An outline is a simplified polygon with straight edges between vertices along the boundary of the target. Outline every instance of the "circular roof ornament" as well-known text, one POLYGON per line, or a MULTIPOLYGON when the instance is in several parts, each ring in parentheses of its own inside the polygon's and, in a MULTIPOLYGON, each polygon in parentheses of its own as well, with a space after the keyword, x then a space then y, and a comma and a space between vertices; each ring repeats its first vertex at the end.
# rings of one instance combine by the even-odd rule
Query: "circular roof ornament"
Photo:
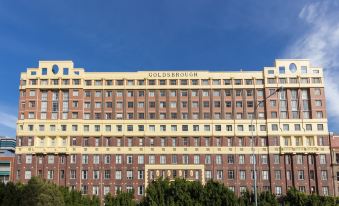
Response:
POLYGON ((59 67, 57 65, 53 65, 52 70, 53 74, 57 74, 59 71, 59 67))
POLYGON ((289 71, 290 69, 291 73, 295 73, 297 71, 297 67, 296 64, 292 63, 289 65, 289 71))

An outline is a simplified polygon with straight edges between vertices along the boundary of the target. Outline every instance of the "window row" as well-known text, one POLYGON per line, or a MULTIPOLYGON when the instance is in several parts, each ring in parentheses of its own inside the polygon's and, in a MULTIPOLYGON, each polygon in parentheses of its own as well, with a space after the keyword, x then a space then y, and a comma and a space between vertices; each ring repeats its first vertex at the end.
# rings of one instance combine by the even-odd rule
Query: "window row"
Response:
MULTIPOLYGON (((185 97, 190 96, 195 97, 201 96, 205 97, 212 96, 221 96, 223 92, 226 97, 235 96, 253 96, 255 91, 256 91, 258 97, 264 96, 264 89, 255 89, 257 90, 249 89, 231 89, 219 90, 221 89, 213 90, 201 90, 201 91, 192 89, 194 90, 179 90, 181 91, 173 90, 148 90, 147 93, 148 97, 154 97, 157 95, 161 97, 167 97, 165 96, 174 97, 179 96, 185 97)), ((116 97, 123 97, 125 92, 126 97, 131 97, 135 96, 140 97, 146 97, 146 90, 118 90, 114 92, 116 97)), ((102 90, 84 90, 84 96, 89 97, 93 96, 98 98, 99 97, 113 97, 113 90, 100 91, 102 90)), ((290 91, 292 98, 297 97, 298 93, 298 89, 285 89, 278 93, 286 96, 286 91, 290 91)), ((48 91, 41 90, 41 100, 45 102, 48 98, 48 91)), ((52 100, 58 100, 60 95, 59 91, 52 91, 52 100)), ((69 91, 62 91, 62 100, 69 100, 69 91)), ((314 95, 317 96, 321 95, 321 88, 314 88, 313 91, 314 95)), ((28 96, 33 97, 37 94, 36 90, 30 89, 28 92, 28 96)), ((76 89, 73 89, 72 94, 73 97, 79 97, 80 91, 76 89)), ((308 89, 302 89, 301 97, 307 94, 308 89)), ((268 90, 270 95, 277 90, 273 88, 268 90)), ((21 96, 24 97, 26 96, 26 91, 21 91, 21 96)))
MULTIPOLYGON (((168 131, 175 132, 207 132, 214 131, 218 132, 225 131, 237 131, 241 132, 245 131, 256 131, 256 126, 258 131, 266 132, 267 130, 266 125, 245 125, 241 124, 233 125, 218 125, 220 124, 212 125, 115 125, 115 127, 112 125, 81 125, 62 125, 64 124, 58 125, 34 125, 28 124, 26 130, 29 131, 38 131, 42 132, 46 131, 57 132, 66 132, 70 131, 75 132, 79 131, 88 132, 136 132, 134 131, 143 132, 164 132, 168 131)), ((280 124, 280 130, 278 124, 271 124, 271 131, 325 131, 325 128, 323 124, 280 124)), ((19 131, 24 131, 24 126, 19 124, 19 131)))
MULTIPOLYGON (((131 165, 135 163, 142 165, 145 164, 203 164, 208 165, 213 164, 217 165, 232 164, 250 164, 257 163, 257 158, 259 158, 259 163, 262 165, 267 165, 270 161, 274 164, 280 164, 282 156, 277 154, 272 155, 273 159, 269 160, 269 156, 266 154, 259 155, 257 156, 240 154, 238 155, 231 154, 225 155, 218 154, 214 155, 209 154, 203 155, 198 154, 190 155, 185 154, 179 155, 175 154, 171 155, 120 155, 118 154, 113 156, 111 155, 100 155, 96 154, 92 155, 83 154, 82 156, 72 154, 70 155, 69 164, 75 164, 79 161, 83 164, 95 164, 93 165, 102 164, 117 164, 115 165, 124 164, 131 165), (82 159, 77 160, 80 156, 82 159)), ((57 161, 54 155, 47 155, 47 159, 44 163, 44 159, 40 156, 37 157, 37 164, 56 164, 54 163, 66 164, 65 156, 61 156, 57 161)), ((308 157, 301 155, 296 155, 295 160, 295 164, 314 164, 315 160, 315 157, 310 155, 308 157)), ((319 154, 319 164, 323 165, 327 164, 327 159, 325 154, 319 154)), ((33 156, 28 154, 25 157, 25 164, 33 164, 33 156)), ((291 156, 286 155, 284 160, 284 164, 288 165, 292 163, 292 159, 291 156)), ((22 156, 17 154, 17 164, 22 164, 22 156)))
POLYGON ((268 84, 274 84, 278 83, 281 84, 286 84, 290 83, 291 84, 307 84, 311 83, 318 84, 322 83, 322 78, 318 77, 313 77, 315 78, 299 78, 301 79, 295 78, 268 78, 267 80, 268 84))
MULTIPOLYGON (((123 171, 121 170, 106 170, 102 171, 98 170, 92 170, 92 171, 85 169, 81 170, 81 175, 76 173, 80 171, 71 169, 67 178, 71 179, 75 179, 79 178, 78 175, 80 176, 82 180, 102 180, 100 179, 108 180, 112 179, 117 180, 134 180, 132 179, 143 180, 145 177, 145 170, 136 170, 138 171, 130 170, 123 171)), ((211 179, 222 180, 245 180, 249 179, 253 180, 256 174, 255 174, 254 170, 237 170, 229 169, 227 170, 218 170, 214 171, 214 175, 212 170, 205 170, 205 179, 207 180, 211 179)), ((257 172, 257 178, 260 180, 282 180, 284 174, 287 181, 291 181, 293 173, 291 170, 286 170, 285 174, 280 170, 262 170, 257 172)), ((298 180, 306 180, 304 179, 315 180, 316 178, 316 172, 313 170, 298 170, 294 172, 296 173, 293 177, 298 180)), ((160 172, 160 176, 172 178, 180 177, 181 173, 177 170, 164 170, 160 172)), ((320 170, 320 180, 324 181, 328 180, 328 170, 320 170)), ((55 178, 55 170, 47 170, 47 179, 52 180, 55 178)), ((196 180, 200 180, 202 175, 200 170, 195 170, 193 174, 195 181, 196 180)), ((154 170, 149 170, 149 179, 157 179, 156 175, 154 170)), ((188 170, 183 170, 182 177, 189 178, 192 174, 189 174, 188 170)), ((60 179, 65 179, 66 177, 65 170, 60 170, 60 179)), ((38 170, 37 176, 44 177, 43 170, 38 170)), ((25 174, 25 179, 30 178, 29 175, 25 174)))

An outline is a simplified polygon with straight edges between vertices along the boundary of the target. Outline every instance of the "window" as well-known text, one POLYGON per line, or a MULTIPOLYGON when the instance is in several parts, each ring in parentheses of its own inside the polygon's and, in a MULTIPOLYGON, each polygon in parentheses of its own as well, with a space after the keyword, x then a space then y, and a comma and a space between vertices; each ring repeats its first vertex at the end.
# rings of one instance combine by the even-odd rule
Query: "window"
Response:
POLYGON ((93 179, 98 180, 100 176, 100 174, 99 170, 93 170, 93 179))
POLYGON ((307 74, 307 66, 301 66, 301 74, 307 74))
POLYGON ((322 190, 324 196, 328 196, 329 194, 329 190, 328 186, 324 186, 323 185, 322 190))
POLYGON ((289 131, 289 124, 283 124, 283 131, 289 131))
POLYGON ((312 124, 306 124, 306 131, 312 131, 312 124))
POLYGON ((93 155, 93 164, 99 164, 100 160, 100 156, 98 155, 93 155))
POLYGON ((245 81, 246 85, 253 85, 253 80, 251 79, 246 79, 245 81))
POLYGON ((266 125, 260 125, 260 131, 266 131, 266 125))
POLYGON ((82 155, 82 164, 88 164, 88 155, 82 155))
POLYGON ((323 124, 317 124, 317 130, 319 131, 323 131, 324 129, 323 124))
MULTIPOLYGON (((31 171, 27 170, 26 172, 25 170, 25 178, 26 180, 31 179, 31 171)), ((21 174, 19 172, 18 172, 18 174, 21 174)), ((17 177, 18 176, 20 175, 17 175, 17 177)))
POLYGON ((269 171, 267 170, 263 170, 262 173, 262 179, 264 180, 268 180, 269 176, 269 171))
POLYGON ((160 155, 160 164, 166 164, 166 156, 164 155, 160 155))
POLYGON ((224 79, 224 84, 227 85, 231 85, 231 79, 224 79))
POLYGON ((279 74, 285 74, 285 67, 281 66, 280 68, 279 66, 279 74))
POLYGON ((182 131, 188 131, 188 125, 182 125, 182 131))
POLYGON ((228 179, 234 179, 234 170, 228 170, 228 179))
POLYGON ((144 155, 138 155, 138 164, 144 164, 144 155))
POLYGON ((326 155, 322 154, 320 156, 320 164, 326 164, 326 155))
POLYGON ((26 155, 26 164, 31 164, 32 162, 32 155, 26 155))
POLYGON ((300 180, 304 180, 304 170, 299 170, 298 173, 298 179, 300 180))
POLYGON ((326 170, 322 170, 321 173, 321 180, 327 180, 328 178, 327 171, 326 170))
POLYGON ((111 160, 111 156, 109 155, 105 155, 104 158, 104 163, 106 164, 110 164, 111 160))
POLYGON ((118 171, 115 171, 115 179, 119 179, 118 180, 122 179, 122 174, 120 170, 116 170, 118 171))
POLYGON ((252 164, 256 163, 256 156, 254 155, 250 155, 250 164, 252 164))
POLYGON ((131 155, 127 155, 126 160, 127 158, 127 164, 132 164, 133 162, 133 156, 131 155))
POLYGON ((211 155, 205 155, 205 164, 211 164, 211 155))
POLYGON ((275 84, 276 83, 276 79, 272 78, 268 78, 268 84, 275 84))
POLYGON ((298 155, 296 156, 297 160, 297 164, 303 164, 303 156, 302 155, 298 155))
POLYGON ((277 154, 276 154, 273 156, 274 160, 274 164, 280 164, 280 156, 277 154))
POLYGON ((261 155, 261 163, 264 164, 268 164, 268 156, 266 155, 261 155))
POLYGON ((276 186, 275 189, 275 195, 277 195, 278 196, 282 194, 282 187, 280 186, 276 186))
POLYGON ((48 155, 48 164, 54 164, 54 155, 48 155))
POLYGON ((244 164, 245 162, 245 155, 239 155, 239 164, 244 164))
POLYGON ((241 96, 242 94, 242 90, 236 90, 236 96, 241 96))
POLYGON ((303 137, 295 137, 295 145, 298 146, 302 146, 303 145, 302 138, 303 137))
POLYGON ((70 163, 73 164, 77 163, 76 162, 76 155, 71 155, 70 163))
POLYGON ((222 164, 222 156, 220 155, 216 155, 216 164, 222 164))
POLYGON ((234 155, 229 155, 227 156, 228 160, 228 164, 233 164, 234 162, 234 155))
POLYGON ((209 80, 207 79, 202 79, 204 80, 200 80, 202 81, 202 85, 209 85, 209 80))
POLYGON ((149 155, 149 164, 155 164, 155 155, 149 155))
POLYGON ((234 82, 235 85, 242 85, 242 80, 240 79, 235 79, 234 82))
POLYGON ((222 180, 223 178, 223 170, 217 170, 217 180, 222 180))
POLYGON ((194 164, 200 164, 200 156, 198 155, 194 155, 194 164))
POLYGON ((131 170, 127 170, 126 172, 126 176, 128 180, 134 179, 133 178, 133 171, 131 170))
POLYGON ((81 174, 82 179, 88 179, 88 170, 83 170, 82 169, 81 174))
POLYGON ((271 112, 271 118, 277 118, 277 112, 271 112))
POLYGON ((76 170, 70 170, 70 179, 76 179, 76 170))

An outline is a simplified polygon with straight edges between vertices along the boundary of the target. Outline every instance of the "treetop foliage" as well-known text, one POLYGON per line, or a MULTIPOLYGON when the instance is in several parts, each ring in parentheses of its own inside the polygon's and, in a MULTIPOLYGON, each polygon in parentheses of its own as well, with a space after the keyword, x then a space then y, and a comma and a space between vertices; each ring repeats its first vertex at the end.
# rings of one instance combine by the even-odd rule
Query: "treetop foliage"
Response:
MULTIPOLYGON (((111 194, 106 195, 103 203, 107 206, 201 206, 254 206, 254 194, 249 191, 243 192, 241 196, 237 197, 234 193, 223 184, 212 180, 203 185, 199 182, 195 181, 188 181, 184 179, 176 179, 172 181, 168 179, 158 179, 150 183, 147 188, 145 196, 139 201, 135 201, 134 192, 124 192, 118 191, 116 195, 112 196, 111 194)), ((96 196, 83 195, 78 191, 70 190, 66 187, 62 187, 48 181, 34 177, 26 184, 8 182, 7 184, 0 183, 0 206, 52 206, 56 205, 61 206, 95 206, 100 205, 100 199, 96 196)), ((334 206, 339 205, 339 199, 334 197, 314 195, 307 195, 293 188, 288 191, 286 195, 277 197, 269 191, 262 192, 258 194, 258 206, 276 206, 280 205, 289 206, 334 206)))

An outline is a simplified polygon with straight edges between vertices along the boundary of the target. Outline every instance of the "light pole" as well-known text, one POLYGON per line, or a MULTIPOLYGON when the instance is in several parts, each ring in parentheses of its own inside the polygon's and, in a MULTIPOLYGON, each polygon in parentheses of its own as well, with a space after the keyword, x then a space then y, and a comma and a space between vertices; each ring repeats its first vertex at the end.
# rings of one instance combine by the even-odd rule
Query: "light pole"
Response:
POLYGON ((257 103, 254 108, 254 114, 251 115, 251 131, 252 149, 253 167, 254 182, 254 186, 255 202, 255 206, 259 205, 258 204, 257 197, 257 180, 256 167, 256 163, 257 161, 255 155, 255 144, 253 132, 254 130, 253 120, 253 116, 256 115, 257 108, 268 99, 272 96, 278 92, 282 91, 283 89, 283 87, 279 87, 271 94, 262 100, 257 103))

